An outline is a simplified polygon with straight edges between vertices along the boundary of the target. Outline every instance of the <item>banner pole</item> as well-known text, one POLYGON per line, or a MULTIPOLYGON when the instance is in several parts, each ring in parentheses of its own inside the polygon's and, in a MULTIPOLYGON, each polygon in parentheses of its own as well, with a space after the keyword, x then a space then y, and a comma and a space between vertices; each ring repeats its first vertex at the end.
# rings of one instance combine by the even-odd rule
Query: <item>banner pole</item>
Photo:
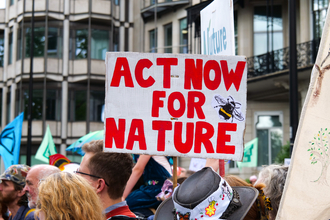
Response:
POLYGON ((176 188, 177 186, 177 157, 173 157, 173 188, 176 188))
POLYGON ((222 177, 226 176, 225 175, 225 164, 224 160, 221 160, 220 158, 219 163, 219 175, 222 177))

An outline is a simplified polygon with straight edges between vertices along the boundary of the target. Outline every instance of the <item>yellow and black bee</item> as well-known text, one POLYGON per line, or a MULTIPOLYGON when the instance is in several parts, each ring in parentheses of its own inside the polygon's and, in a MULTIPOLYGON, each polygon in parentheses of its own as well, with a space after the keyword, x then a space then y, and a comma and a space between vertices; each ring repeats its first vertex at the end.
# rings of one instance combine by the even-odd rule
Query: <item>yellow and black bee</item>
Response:
POLYGON ((235 101, 232 96, 228 96, 227 100, 222 97, 219 95, 215 95, 214 97, 217 102, 219 105, 214 106, 214 108, 219 108, 219 110, 218 112, 220 117, 227 121, 231 118, 232 123, 234 118, 238 120, 238 121, 242 121, 244 120, 244 116, 243 118, 242 113, 238 112, 237 109, 240 109, 241 103, 235 101))

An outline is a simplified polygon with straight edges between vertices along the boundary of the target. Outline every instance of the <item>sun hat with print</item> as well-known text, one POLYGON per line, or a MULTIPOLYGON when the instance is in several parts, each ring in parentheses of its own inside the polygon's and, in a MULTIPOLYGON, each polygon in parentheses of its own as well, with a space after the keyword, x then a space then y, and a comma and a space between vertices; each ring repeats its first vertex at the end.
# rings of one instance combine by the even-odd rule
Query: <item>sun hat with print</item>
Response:
POLYGON ((0 183, 2 180, 6 180, 11 181, 18 184, 18 185, 25 186, 26 182, 26 176, 30 168, 29 166, 21 164, 17 164, 19 165, 13 165, 8 168, 4 173, 0 175, 0 183))
POLYGON ((172 197, 165 200, 158 208, 155 214, 155 220, 169 220, 173 219, 188 220, 204 220, 219 219, 236 220, 243 219, 255 201, 258 195, 258 191, 254 188, 250 187, 232 187, 211 168, 206 167, 192 175, 187 179, 178 187, 174 191, 172 197))

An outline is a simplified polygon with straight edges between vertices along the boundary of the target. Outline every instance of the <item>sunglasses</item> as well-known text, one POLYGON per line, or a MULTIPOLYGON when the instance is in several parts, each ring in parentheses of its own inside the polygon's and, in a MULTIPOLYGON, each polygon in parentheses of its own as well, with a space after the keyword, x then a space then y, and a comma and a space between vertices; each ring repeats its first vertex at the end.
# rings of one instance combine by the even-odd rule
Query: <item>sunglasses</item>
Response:
POLYGON ((78 169, 77 171, 74 171, 74 173, 79 174, 85 175, 96 178, 101 179, 103 179, 105 183, 108 187, 110 187, 108 183, 106 182, 104 178, 97 176, 89 174, 82 172, 81 173, 78 169))

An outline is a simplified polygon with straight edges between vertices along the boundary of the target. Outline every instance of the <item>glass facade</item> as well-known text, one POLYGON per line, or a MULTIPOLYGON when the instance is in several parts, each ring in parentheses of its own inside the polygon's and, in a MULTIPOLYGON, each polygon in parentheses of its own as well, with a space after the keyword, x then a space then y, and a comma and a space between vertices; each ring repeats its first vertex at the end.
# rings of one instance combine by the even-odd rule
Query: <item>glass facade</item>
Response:
POLYGON ((186 53, 184 54, 188 53, 188 35, 187 22, 187 18, 185 18, 180 20, 180 53, 186 53))
POLYGON ((3 67, 4 61, 4 35, 2 32, 0 35, 0 67, 3 67))
POLYGON ((164 49, 165 47, 164 52, 167 53, 172 53, 172 23, 165 25, 164 28, 164 49))
POLYGON ((9 36, 9 44, 8 59, 8 64, 12 64, 13 48, 13 33, 10 33, 9 36))
POLYGON ((258 138, 258 166, 267 165, 275 163, 275 159, 277 155, 280 151, 282 146, 283 137, 283 133, 282 124, 280 120, 280 115, 257 115, 256 131, 256 135, 258 138))
POLYGON ((76 30, 75 47, 75 58, 78 59, 86 59, 88 55, 88 31, 87 29, 83 29, 81 30, 76 30))
POLYGON ((105 100, 105 91, 91 91, 90 98, 90 121, 96 121, 101 122, 102 107, 103 107, 105 100))
POLYGON ((150 52, 153 53, 157 53, 157 29, 155 29, 150 31, 149 32, 149 38, 150 52))
MULTIPOLYGON (((32 116, 31 114, 32 120, 42 120, 42 116, 43 100, 43 90, 41 89, 35 89, 33 90, 32 99, 32 116)), ((29 93, 29 90, 27 89, 26 88, 23 92, 24 118, 24 120, 28 120, 29 93)))
POLYGON ((322 35, 323 28, 325 23, 327 11, 329 3, 329 1, 327 0, 313 0, 312 6, 313 8, 313 29, 314 39, 320 39, 322 35))
POLYGON ((61 119, 61 90, 57 89, 47 89, 46 94, 46 116, 46 120, 53 120, 60 121, 61 119))
POLYGON ((254 9, 253 25, 254 37, 254 55, 264 54, 271 51, 283 48, 283 26, 282 11, 282 7, 278 5, 273 6, 273 16, 271 16, 271 7, 269 6, 267 11, 267 6, 256 6, 254 9), (268 32, 268 37, 267 35, 268 32))
POLYGON ((92 36, 91 43, 91 58, 94 59, 98 59, 105 60, 106 53, 109 49, 109 31, 105 30, 100 30, 92 29, 92 31, 91 38, 92 36))

